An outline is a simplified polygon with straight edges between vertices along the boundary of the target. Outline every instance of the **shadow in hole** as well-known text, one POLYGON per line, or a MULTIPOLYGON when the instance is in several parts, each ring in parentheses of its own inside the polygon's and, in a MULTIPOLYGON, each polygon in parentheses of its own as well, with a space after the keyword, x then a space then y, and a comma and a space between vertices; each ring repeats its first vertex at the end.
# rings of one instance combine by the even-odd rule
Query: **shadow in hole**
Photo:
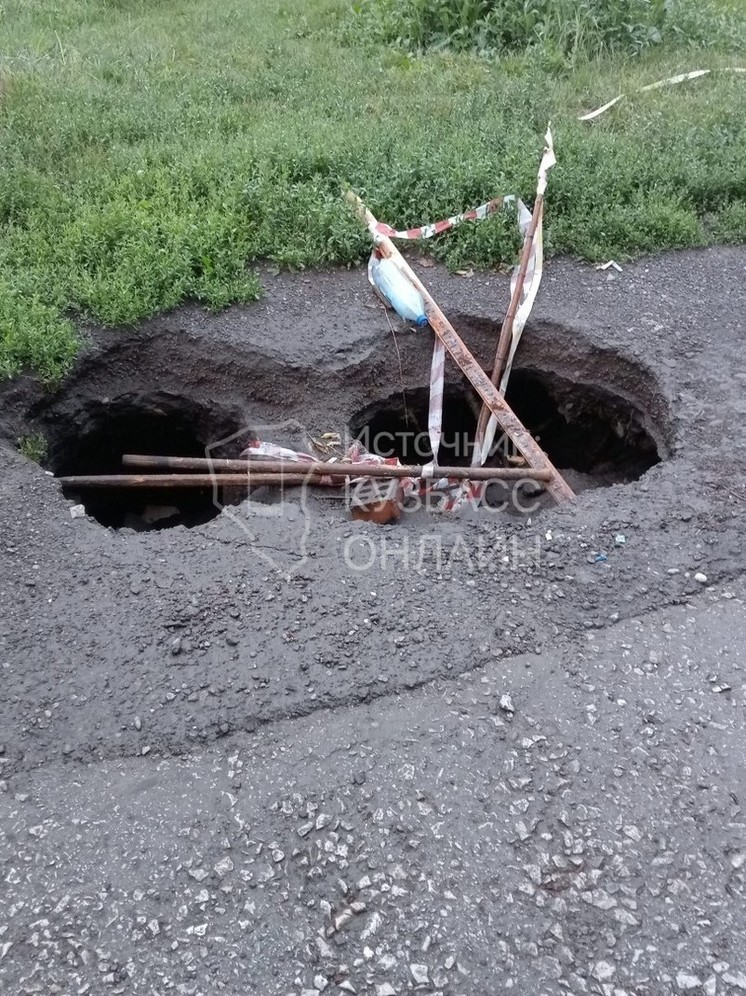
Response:
MULTIPOLYGON (((111 403, 97 405, 87 414, 81 432, 68 434, 50 450, 50 465, 57 476, 123 474, 121 458, 127 452, 157 455, 205 457, 205 444, 232 432, 235 427, 223 425, 210 432, 207 410, 183 399, 148 402, 142 399, 120 399, 111 403)), ((179 525, 191 527, 205 523, 219 514, 220 509, 214 500, 213 488, 107 488, 81 490, 66 488, 62 490, 67 498, 84 504, 87 512, 101 524, 114 528, 128 527, 139 531, 163 529, 179 525)))
MULTIPOLYGON (((558 376, 539 371, 517 369, 512 374, 506 400, 558 469, 575 471, 573 486, 586 487, 630 482, 640 477, 660 460, 656 444, 643 426, 643 415, 631 402, 599 387, 575 384, 558 376)), ((350 420, 351 432, 372 452, 382 456, 398 456, 403 463, 423 464, 433 459, 427 430, 429 393, 427 387, 406 391, 406 400, 398 393, 366 407, 350 420)), ((470 466, 479 401, 470 387, 450 386, 445 392, 443 411, 443 434, 438 461, 440 465, 470 466)), ((498 435, 488 464, 504 465, 516 452, 511 442, 498 435)))

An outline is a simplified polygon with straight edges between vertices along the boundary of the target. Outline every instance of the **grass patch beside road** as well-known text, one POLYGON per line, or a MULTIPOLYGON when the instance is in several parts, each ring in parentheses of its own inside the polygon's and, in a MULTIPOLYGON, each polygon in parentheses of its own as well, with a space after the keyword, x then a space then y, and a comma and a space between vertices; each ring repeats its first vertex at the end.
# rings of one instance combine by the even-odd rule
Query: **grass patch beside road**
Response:
POLYGON ((670 43, 676 48, 743 45, 746 32, 746 21, 736 13, 735 0, 522 0, 518 3, 513 0, 358 0, 354 8, 367 32, 379 40, 419 52, 446 48, 495 56, 532 52, 572 65, 587 59, 618 53, 634 57, 648 49, 670 43))
MULTIPOLYGON (((51 381, 66 371, 79 345, 70 314, 112 325, 127 324, 194 298, 214 308, 256 297, 260 289, 249 265, 260 258, 295 267, 361 261, 368 250, 367 238, 340 199, 340 185, 348 183, 364 194, 380 217, 401 226, 437 218, 496 194, 515 192, 531 202, 545 125, 552 118, 559 164, 552 174, 547 207, 547 250, 595 260, 746 238, 746 134, 743 117, 746 78, 726 73, 626 101, 593 125, 579 123, 575 116, 620 93, 681 70, 739 64, 722 45, 705 49, 664 45, 635 59, 617 56, 573 64, 535 50, 499 59, 446 51, 417 57, 381 43, 344 44, 344 0, 234 0, 229 5, 197 0, 77 0, 52 5, 41 0, 4 0, 0 5, 0 376, 30 367, 51 381)), ((429 248, 453 266, 511 263, 517 245, 511 220, 499 217, 448 235, 429 248)))

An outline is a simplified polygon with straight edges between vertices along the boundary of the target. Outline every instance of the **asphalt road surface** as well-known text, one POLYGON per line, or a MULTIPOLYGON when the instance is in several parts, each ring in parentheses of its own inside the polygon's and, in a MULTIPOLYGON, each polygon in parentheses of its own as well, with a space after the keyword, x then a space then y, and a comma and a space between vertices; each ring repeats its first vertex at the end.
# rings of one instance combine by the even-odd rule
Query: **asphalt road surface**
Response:
MULTIPOLYGON (((98 333, 67 387, 48 397, 26 380, 6 386, 0 461, 0 669, 0 993, 243 996, 476 994, 646 996, 746 993, 746 874, 744 485, 744 249, 679 254, 630 266, 616 278, 564 261, 550 266, 522 362, 526 368, 548 354, 567 377, 573 364, 645 408, 662 460, 638 481, 585 491, 575 506, 523 516, 414 517, 387 529, 349 522, 344 510, 320 499, 293 503, 249 529, 226 511, 200 526, 148 532, 106 529, 89 517, 75 518, 54 482, 10 445, 21 431, 73 426, 74 399, 90 413, 140 378, 206 405, 210 398, 234 413, 242 390, 270 404, 261 378, 283 353, 298 376, 279 414, 321 423, 324 400, 305 386, 311 369, 343 419, 394 375, 374 358, 390 347, 390 331, 368 301, 360 272, 307 279, 276 277, 270 301, 207 321, 190 310, 149 323, 105 369, 113 339, 98 333), (322 304, 328 325, 320 338, 292 321, 259 359, 260 332, 322 304), (231 371, 205 380, 209 354, 224 350, 244 386, 227 387, 231 371), (179 333, 196 363, 171 374, 162 349, 179 349, 179 333), (337 337, 341 354, 331 360, 328 341, 337 337)), ((429 281, 487 351, 489 299, 469 304, 474 284, 434 271, 429 281)))

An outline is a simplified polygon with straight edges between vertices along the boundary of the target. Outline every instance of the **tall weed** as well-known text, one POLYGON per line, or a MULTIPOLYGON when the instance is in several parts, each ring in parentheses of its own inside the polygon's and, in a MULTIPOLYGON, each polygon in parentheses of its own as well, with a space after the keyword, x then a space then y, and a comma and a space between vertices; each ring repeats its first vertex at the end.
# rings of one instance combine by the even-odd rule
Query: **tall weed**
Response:
POLYGON ((739 44, 734 32, 743 34, 743 23, 714 0, 360 0, 353 8, 377 39, 417 52, 432 50, 475 51, 483 54, 512 55, 534 51, 574 63, 615 53, 634 56, 667 40, 699 44, 739 44))

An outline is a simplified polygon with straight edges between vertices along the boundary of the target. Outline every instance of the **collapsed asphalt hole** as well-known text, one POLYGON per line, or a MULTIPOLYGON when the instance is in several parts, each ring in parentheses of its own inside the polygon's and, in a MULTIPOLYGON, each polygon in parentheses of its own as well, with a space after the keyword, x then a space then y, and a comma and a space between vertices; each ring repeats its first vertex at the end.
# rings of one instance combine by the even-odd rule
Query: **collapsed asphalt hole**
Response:
MULTIPOLYGON (((599 386, 574 383, 553 373, 530 369, 515 369, 512 374, 507 394, 508 403, 559 469, 568 472, 574 490, 631 482, 639 478, 660 460, 657 444, 645 427, 645 413, 630 400, 599 386)), ((381 456, 397 456, 404 463, 422 464, 433 458, 427 429, 429 396, 427 387, 392 395, 361 410, 350 419, 350 431, 372 452, 381 456)), ((443 411, 443 432, 438 461, 441 466, 462 466, 471 464, 479 401, 470 387, 451 385, 445 389, 443 411)), ((495 466, 515 464, 517 454, 510 441, 497 437, 488 463, 495 466)))
MULTIPOLYGON (((163 393, 144 397, 129 395, 102 402, 90 403, 67 424, 56 430, 49 452, 49 465, 57 477, 124 474, 121 458, 124 453, 205 457, 205 447, 238 432, 239 423, 226 413, 184 398, 163 393)), ((115 528, 129 528, 139 531, 163 529, 179 525, 191 527, 205 523, 219 514, 221 504, 231 503, 237 497, 217 495, 221 502, 216 502, 213 488, 67 488, 62 491, 66 497, 84 505, 87 513, 103 525, 115 528)), ((236 456, 242 447, 239 437, 235 442, 213 451, 213 455, 236 456)))
MULTIPOLYGON (((370 405, 352 417, 350 427, 353 436, 361 441, 368 451, 382 457, 398 457, 403 464, 423 464, 432 460, 432 450, 428 433, 429 389, 418 388, 393 395, 380 402, 370 405)), ((444 392, 442 436, 438 461, 443 466, 469 466, 476 427, 478 408, 464 389, 449 385, 444 392)))
POLYGON ((577 490, 585 487, 629 483, 638 479, 661 460, 657 445, 645 427, 645 413, 630 401, 601 386, 574 383, 553 373, 527 369, 517 369, 512 373, 506 396, 508 403, 559 469, 576 471, 571 484, 577 490))

